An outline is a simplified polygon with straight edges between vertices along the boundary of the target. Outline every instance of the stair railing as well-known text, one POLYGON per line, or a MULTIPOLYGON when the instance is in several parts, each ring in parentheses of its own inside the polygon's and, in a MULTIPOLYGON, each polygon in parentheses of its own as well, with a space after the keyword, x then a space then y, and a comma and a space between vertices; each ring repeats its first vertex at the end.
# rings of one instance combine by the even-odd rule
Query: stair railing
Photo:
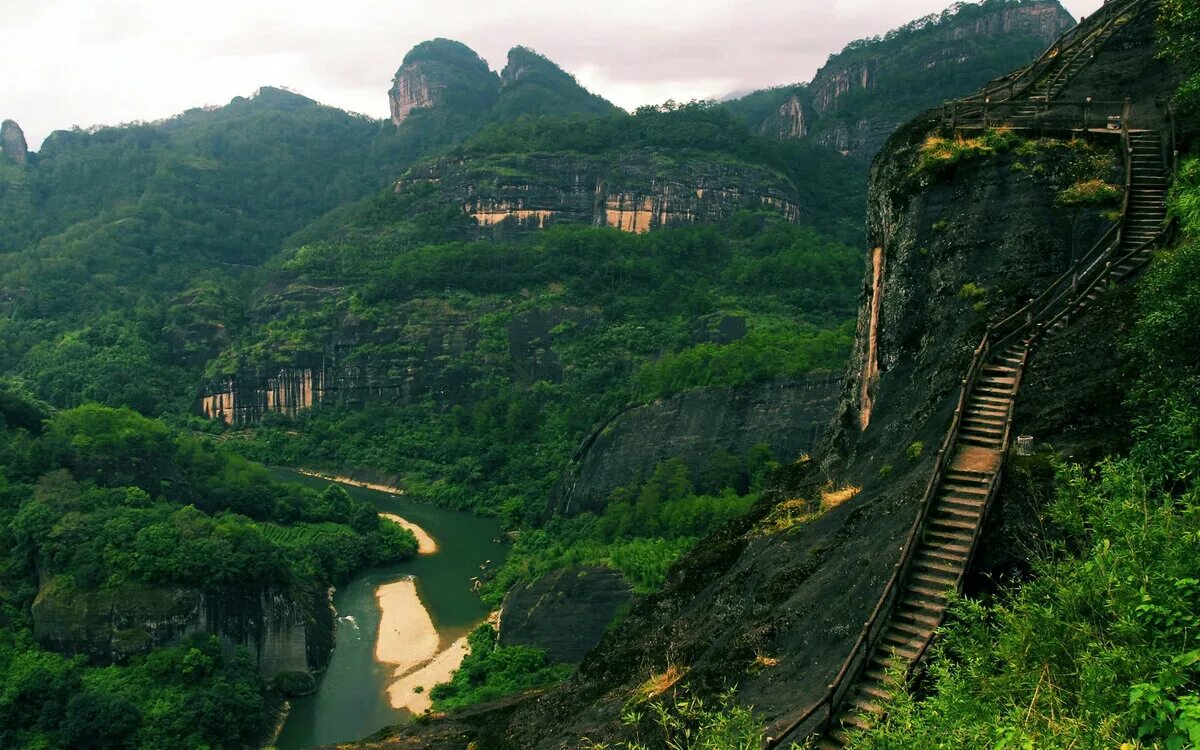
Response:
MULTIPOLYGON (((1058 62, 1063 60, 1077 43, 1084 29, 1103 31, 1129 8, 1146 0, 1128 0, 1130 2, 1106 4, 1083 23, 1078 23, 1066 31, 1055 41, 1032 63, 988 84, 978 93, 955 101, 964 104, 979 104, 988 99, 998 102, 1009 100, 1025 92, 1039 81, 1046 71, 1058 62), (1096 28, 1097 21, 1104 22, 1096 28)), ((1083 37, 1085 50, 1090 44, 1090 34, 1083 37)))

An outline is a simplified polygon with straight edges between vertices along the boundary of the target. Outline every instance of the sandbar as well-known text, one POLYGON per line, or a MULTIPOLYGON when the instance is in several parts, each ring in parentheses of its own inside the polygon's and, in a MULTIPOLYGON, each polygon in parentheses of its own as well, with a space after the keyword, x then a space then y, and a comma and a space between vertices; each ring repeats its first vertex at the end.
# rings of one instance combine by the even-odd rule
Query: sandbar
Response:
POLYGON ((448 681, 469 651, 466 635, 440 650, 440 639, 430 617, 417 592, 415 579, 411 577, 377 587, 376 594, 381 613, 375 652, 376 660, 393 667, 393 681, 388 688, 389 701, 394 708, 407 710, 415 714, 423 713, 431 707, 429 691, 436 684, 448 681), (421 686, 422 692, 413 691, 421 686))
POLYGON ((438 551, 438 546, 435 540, 421 527, 395 514, 389 513, 379 513, 380 517, 384 518, 397 524, 407 529, 413 533, 418 543, 418 554, 424 555, 433 554, 438 551))
POLYGON ((403 488, 377 483, 373 483, 355 479, 344 475, 335 475, 304 469, 296 469, 297 472, 304 475, 338 483, 350 485, 387 493, 401 495, 405 492, 403 488))

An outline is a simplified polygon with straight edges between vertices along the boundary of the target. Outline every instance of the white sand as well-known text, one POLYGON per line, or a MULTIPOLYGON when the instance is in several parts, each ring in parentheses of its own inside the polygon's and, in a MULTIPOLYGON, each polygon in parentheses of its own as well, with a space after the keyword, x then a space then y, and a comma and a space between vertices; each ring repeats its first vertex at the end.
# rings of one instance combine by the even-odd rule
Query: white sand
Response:
POLYGON ((310 470, 302 469, 297 469, 298 473, 308 476, 319 478, 338 483, 370 489, 377 491, 401 495, 405 493, 404 489, 398 487, 358 480, 342 475, 332 475, 310 470))
POLYGON ((425 664, 437 654, 440 641, 429 615, 417 594, 415 578, 408 578, 381 586, 375 591, 381 611, 381 619, 378 631, 375 656, 378 661, 395 665, 398 674, 405 674, 425 664))
POLYGON ((407 710, 415 714, 423 713, 431 707, 429 692, 434 685, 449 680, 469 651, 465 634, 446 648, 439 651, 440 640, 426 609, 420 600, 414 579, 408 578, 378 587, 376 594, 382 614, 375 651, 377 661, 394 667, 394 682, 388 687, 389 701, 394 708, 407 710), (423 688, 422 693, 413 692, 418 685, 423 688))
POLYGON ((450 680, 454 671, 458 668, 469 651, 467 637, 463 636, 437 654, 425 665, 404 675, 396 674, 399 678, 388 687, 389 699, 392 707, 406 709, 415 714, 423 713, 431 708, 430 690, 436 685, 450 680), (413 691, 417 687, 424 689, 419 693, 413 691))
POLYGON ((381 517, 398 524, 412 532, 416 538, 418 543, 418 554, 424 555, 433 554, 438 551, 438 546, 435 540, 424 529, 413 523, 397 515, 389 513, 379 513, 381 517))

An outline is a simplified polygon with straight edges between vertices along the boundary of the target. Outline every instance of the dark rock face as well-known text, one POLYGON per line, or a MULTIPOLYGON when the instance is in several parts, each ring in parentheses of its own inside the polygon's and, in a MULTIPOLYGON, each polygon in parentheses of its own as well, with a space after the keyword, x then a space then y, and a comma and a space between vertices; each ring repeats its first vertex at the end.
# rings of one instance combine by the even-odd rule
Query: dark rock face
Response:
POLYGON ((112 592, 90 592, 68 589, 53 579, 41 587, 32 607, 34 635, 44 647, 68 654, 86 654, 98 663, 108 663, 176 642, 193 633, 217 634, 227 647, 246 646, 256 656, 262 675, 268 680, 280 673, 321 669, 327 662, 332 644, 333 620, 328 595, 272 591, 207 594, 194 588, 128 585, 112 592))
POLYGON ((0 153, 15 163, 22 165, 28 163, 28 149, 24 133, 17 123, 12 120, 4 120, 0 125, 0 153))
POLYGON ((449 200, 475 219, 482 236, 517 229, 539 229, 558 222, 580 223, 641 233, 664 226, 697 222, 720 222, 746 207, 768 205, 791 221, 799 221, 804 213, 792 184, 769 170, 741 164, 717 163, 702 158, 682 159, 666 168, 649 152, 629 152, 615 158, 574 155, 491 155, 441 159, 415 167, 394 185, 398 194, 430 182, 439 186, 449 200))
POLYGON ((658 463, 671 458, 681 459, 698 477, 715 451, 722 450, 743 457, 756 443, 765 442, 780 461, 788 464, 816 447, 834 410, 840 390, 840 379, 827 375, 815 375, 799 381, 770 383, 741 389, 706 389, 689 392, 625 411, 593 433, 580 448, 576 475, 563 487, 556 505, 563 514, 602 510, 612 490, 648 477, 658 463))
POLYGON ((597 644, 618 613, 632 599, 631 589, 618 572, 606 568, 587 567, 561 570, 546 575, 529 584, 513 589, 505 598, 500 617, 499 644, 504 645, 522 645, 545 649, 549 661, 577 663, 597 644))

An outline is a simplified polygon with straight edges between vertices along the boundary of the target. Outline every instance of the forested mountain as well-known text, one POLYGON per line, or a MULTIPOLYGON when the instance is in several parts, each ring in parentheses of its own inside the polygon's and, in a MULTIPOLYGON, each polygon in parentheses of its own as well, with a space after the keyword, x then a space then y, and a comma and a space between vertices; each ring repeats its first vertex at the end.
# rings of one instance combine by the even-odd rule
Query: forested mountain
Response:
POLYGON ((980 3, 961 3, 888 32, 885 36, 854 41, 829 59, 809 83, 764 89, 725 103, 727 107, 761 133, 782 139, 810 139, 843 152, 852 152, 870 159, 897 126, 926 109, 979 87, 1012 69, 1015 61, 1031 60, 1074 22, 1057 0, 986 0, 980 3))
MULTIPOLYGON (((0 745, 72 746, 97 722, 107 726, 101 746, 233 746, 255 736, 267 702, 321 663, 332 625, 320 612, 326 587, 362 566, 409 554, 411 541, 338 492, 322 496, 272 485, 252 461, 392 477, 415 498, 499 517, 515 542, 506 564, 481 583, 483 597, 497 605, 511 586, 581 564, 613 568, 640 594, 659 589, 672 563, 709 533, 756 506, 773 473, 802 465, 829 421, 856 329, 871 140, 932 97, 966 94, 983 77, 1027 63, 1063 19, 1057 3, 989 0, 847 49, 818 76, 833 93, 813 105, 815 88, 760 92, 735 103, 692 102, 620 111, 533 50, 515 46, 499 73, 461 43, 436 38, 409 51, 391 82, 389 121, 351 115, 276 87, 160 122, 56 132, 34 153, 8 120, 0 131, 0 415, 0 540, 6 547, 0 666, 10 688, 0 693, 0 745), (262 668, 232 646, 267 648, 243 632, 214 632, 223 647, 176 627, 146 635, 128 622, 174 618, 177 605, 205 623, 216 601, 245 620, 302 629, 308 661, 267 692, 262 668), (821 118, 771 125, 793 99, 821 118), (98 624, 86 613, 118 609, 133 606, 133 614, 98 624), (220 728, 223 711, 246 719, 220 728)), ((479 667, 434 698, 458 707, 501 689, 475 691, 491 667, 479 667)))

